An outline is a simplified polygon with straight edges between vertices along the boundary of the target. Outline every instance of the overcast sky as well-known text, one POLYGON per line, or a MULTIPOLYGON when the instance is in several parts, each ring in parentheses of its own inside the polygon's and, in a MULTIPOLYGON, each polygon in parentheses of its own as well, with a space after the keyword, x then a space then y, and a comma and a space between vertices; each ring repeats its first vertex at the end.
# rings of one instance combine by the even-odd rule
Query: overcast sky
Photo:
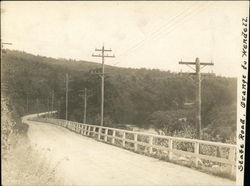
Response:
POLYGON ((242 17, 248 15, 248 1, 239 2, 235 1, 223 2, 221 1, 217 2, 203 1, 199 2, 191 1, 166 2, 162 1, 133 2, 129 1, 119 2, 83 2, 79 1, 69 2, 13 2, 1 2, 2 38, 3 42, 12 42, 12 46, 4 46, 7 48, 20 50, 35 54, 58 58, 67 58, 100 62, 101 59, 90 57, 96 48, 101 48, 103 44, 108 49, 112 49, 116 57, 106 59, 105 63, 111 65, 138 68, 142 67, 174 71, 189 71, 189 68, 182 65, 178 65, 178 61, 194 61, 197 56, 201 61, 208 62, 213 61, 215 65, 212 67, 206 67, 208 72, 212 71, 219 75, 228 76, 237 76, 240 70, 242 41, 241 32, 242 29, 241 22, 242 17))

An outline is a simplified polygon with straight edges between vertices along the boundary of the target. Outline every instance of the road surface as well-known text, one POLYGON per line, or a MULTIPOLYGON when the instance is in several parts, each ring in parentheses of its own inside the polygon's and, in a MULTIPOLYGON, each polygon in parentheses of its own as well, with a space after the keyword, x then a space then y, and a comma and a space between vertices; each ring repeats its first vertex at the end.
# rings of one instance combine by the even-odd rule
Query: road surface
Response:
POLYGON ((226 179, 206 174, 193 169, 162 161, 131 152, 121 148, 106 144, 70 131, 60 126, 38 122, 31 121, 27 121, 25 116, 24 120, 29 126, 28 136, 31 142, 31 146, 47 157, 50 163, 54 165, 57 176, 61 177, 65 185, 140 185, 163 185, 208 186, 212 185, 216 186, 223 185, 227 186, 236 184, 233 181, 226 179))

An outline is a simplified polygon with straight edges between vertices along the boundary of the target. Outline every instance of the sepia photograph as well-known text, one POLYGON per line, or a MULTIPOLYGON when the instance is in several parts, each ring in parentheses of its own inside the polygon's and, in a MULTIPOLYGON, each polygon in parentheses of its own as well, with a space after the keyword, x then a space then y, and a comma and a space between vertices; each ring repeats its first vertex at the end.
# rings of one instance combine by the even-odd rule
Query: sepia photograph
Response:
POLYGON ((247 97, 248 65, 249 1, 57 1, 1 1, 1 166, 2 185, 7 186, 182 186, 244 186, 246 182, 244 178, 245 166, 246 117, 247 97))

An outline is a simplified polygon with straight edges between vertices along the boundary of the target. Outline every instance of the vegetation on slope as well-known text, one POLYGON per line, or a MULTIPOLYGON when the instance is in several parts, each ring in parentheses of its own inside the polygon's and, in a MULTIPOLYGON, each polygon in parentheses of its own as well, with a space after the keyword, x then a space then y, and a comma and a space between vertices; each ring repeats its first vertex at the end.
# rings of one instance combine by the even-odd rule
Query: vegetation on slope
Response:
MULTIPOLYGON (((122 125, 131 124, 145 128, 151 127, 164 130, 165 134, 172 135, 183 135, 183 132, 191 134, 186 137, 195 137, 195 133, 194 110, 193 106, 186 107, 185 102, 194 102, 195 98, 195 87, 192 80, 183 75, 167 71, 141 69, 121 68, 109 66, 104 66, 107 73, 105 77, 105 98, 104 121, 105 125, 116 127, 122 125)), ((100 70, 100 64, 83 61, 56 59, 33 55, 18 51, 5 50, 3 55, 2 74, 2 80, 6 86, 6 91, 17 111, 21 115, 43 111, 47 111, 51 106, 51 94, 53 89, 55 94, 54 109, 58 109, 60 118, 65 118, 65 74, 69 73, 70 78, 69 85, 69 101, 68 116, 69 120, 83 122, 83 115, 84 101, 79 92, 85 88, 88 88, 88 99, 87 122, 93 124, 99 124, 100 120, 100 104, 101 84, 100 77, 93 72, 100 70)), ((236 78, 230 78, 215 76, 204 77, 202 84, 202 126, 204 134, 202 138, 206 139, 226 142, 231 141, 235 138, 236 126, 236 78)))

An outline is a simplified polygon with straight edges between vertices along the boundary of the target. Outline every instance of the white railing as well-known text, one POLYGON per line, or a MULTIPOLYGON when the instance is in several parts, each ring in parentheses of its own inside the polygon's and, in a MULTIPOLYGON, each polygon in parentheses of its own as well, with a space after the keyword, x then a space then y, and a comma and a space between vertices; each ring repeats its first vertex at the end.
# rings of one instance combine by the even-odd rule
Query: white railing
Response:
POLYGON ((126 130, 101 126, 85 124, 69 121, 59 119, 45 118, 36 117, 31 120, 46 122, 62 126, 83 135, 95 138, 101 141, 115 145, 132 150, 136 152, 141 152, 149 155, 156 156, 161 152, 161 154, 165 154, 169 161, 175 161, 177 157, 185 157, 192 162, 195 167, 204 166, 207 164, 220 166, 224 165, 229 166, 229 170, 231 175, 235 175, 235 166, 236 162, 235 157, 236 149, 236 145, 193 139, 181 138, 177 137, 165 136, 147 133, 126 130))

